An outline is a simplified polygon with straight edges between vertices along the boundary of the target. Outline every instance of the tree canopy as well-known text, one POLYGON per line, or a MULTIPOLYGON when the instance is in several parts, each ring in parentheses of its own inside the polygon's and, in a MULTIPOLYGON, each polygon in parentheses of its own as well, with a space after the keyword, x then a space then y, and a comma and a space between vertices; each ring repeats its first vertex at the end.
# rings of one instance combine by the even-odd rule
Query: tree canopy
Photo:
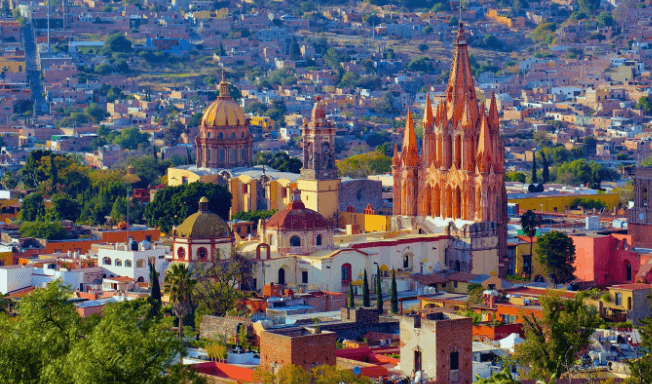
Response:
POLYGON ((268 151, 260 151, 254 156, 253 165, 264 165, 272 168, 278 171, 298 174, 302 166, 302 161, 299 159, 294 157, 290 157, 286 152, 277 152, 273 154, 268 151))
POLYGON ((391 170, 392 158, 378 151, 374 151, 349 157, 336 164, 339 176, 346 176, 354 178, 364 178, 370 175, 380 174, 390 172, 391 170))
POLYGON ((102 54, 123 53, 127 53, 132 52, 133 48, 132 46, 132 42, 121 33, 119 32, 110 35, 105 39, 103 48, 101 49, 102 54))
POLYGON ((58 222, 45 222, 37 221, 35 222, 25 222, 21 224, 19 231, 22 237, 31 237, 52 240, 62 240, 68 238, 68 233, 62 225, 58 222))
POLYGON ((131 383, 199 383, 204 381, 178 362, 177 355, 184 353, 184 347, 171 330, 172 318, 161 316, 147 317, 150 305, 143 299, 108 304, 104 309, 102 318, 95 315, 85 319, 80 317, 74 305, 69 301, 71 290, 57 280, 43 288, 39 288, 21 299, 20 322, 0 314, 0 382, 43 383, 106 383, 110 382, 131 383))
POLYGON ((575 266, 573 265, 575 260, 575 247, 573 241, 569 236, 562 232, 556 231, 551 231, 537 238, 537 259, 546 269, 556 283, 568 283, 574 279, 575 266))
POLYGON ((152 202, 145 207, 145 217, 149 225, 158 227, 162 232, 169 232, 173 226, 178 225, 193 213, 197 212, 199 200, 204 196, 208 198, 210 211, 222 217, 225 221, 229 219, 229 214, 231 206, 231 194, 226 187, 210 183, 195 182, 177 186, 169 186, 162 189, 157 192, 152 202))

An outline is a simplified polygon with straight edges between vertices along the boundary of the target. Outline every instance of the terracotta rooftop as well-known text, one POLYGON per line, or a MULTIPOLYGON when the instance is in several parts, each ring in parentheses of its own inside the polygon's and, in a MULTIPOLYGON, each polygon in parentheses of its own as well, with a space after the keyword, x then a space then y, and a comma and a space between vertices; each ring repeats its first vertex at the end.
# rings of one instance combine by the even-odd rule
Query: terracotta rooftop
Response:
POLYGON ((306 208, 300 197, 300 191, 293 190, 291 202, 283 209, 273 215, 265 224, 267 228, 276 228, 282 230, 303 231, 321 229, 326 229, 330 227, 330 223, 319 213, 310 209, 306 208))
POLYGON ((627 284, 615 285, 608 288, 611 288, 618 289, 635 291, 636 290, 650 290, 652 285, 651 284, 639 283, 629 283, 631 284, 627 284))

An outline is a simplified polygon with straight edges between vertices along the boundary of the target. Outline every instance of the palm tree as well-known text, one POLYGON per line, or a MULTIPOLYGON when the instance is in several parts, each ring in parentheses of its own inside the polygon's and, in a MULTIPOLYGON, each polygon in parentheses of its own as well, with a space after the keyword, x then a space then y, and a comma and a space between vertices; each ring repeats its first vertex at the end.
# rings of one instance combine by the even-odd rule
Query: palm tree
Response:
POLYGON ((164 283, 164 291, 169 295, 169 299, 173 306, 173 311, 179 322, 179 338, 183 340, 183 320, 192 310, 192 301, 197 281, 193 278, 192 273, 189 268, 184 262, 171 265, 165 276, 164 283))
POLYGON ((524 235, 530 237, 530 254, 529 252, 530 263, 532 259, 533 247, 533 239, 536 234, 536 230, 541 224, 541 218, 535 214, 532 210, 527 210, 521 217, 521 224, 524 235))

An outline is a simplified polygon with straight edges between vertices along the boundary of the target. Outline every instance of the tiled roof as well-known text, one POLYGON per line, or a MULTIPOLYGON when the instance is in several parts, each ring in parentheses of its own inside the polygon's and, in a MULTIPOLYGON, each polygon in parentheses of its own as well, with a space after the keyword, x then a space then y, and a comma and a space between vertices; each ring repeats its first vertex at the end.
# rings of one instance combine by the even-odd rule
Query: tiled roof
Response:
POLYGON ((608 288, 627 290, 635 291, 636 290, 650 290, 652 285, 651 284, 639 283, 631 283, 629 284, 615 285, 608 288))

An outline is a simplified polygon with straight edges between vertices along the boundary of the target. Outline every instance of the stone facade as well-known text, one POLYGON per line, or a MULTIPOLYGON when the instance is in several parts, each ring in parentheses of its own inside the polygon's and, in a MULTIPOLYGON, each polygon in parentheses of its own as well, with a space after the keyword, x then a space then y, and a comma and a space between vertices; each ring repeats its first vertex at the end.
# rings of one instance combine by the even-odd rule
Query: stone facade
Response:
POLYGON ((341 182, 339 186, 339 211, 351 211, 358 213, 363 213, 368 204, 376 211, 383 206, 382 195, 382 182, 377 180, 360 179, 341 182))
POLYGON ((424 319, 418 316, 402 317, 400 321, 400 370, 412 378, 418 370, 427 376, 427 380, 443 384, 471 384, 473 380, 472 373, 472 320, 467 317, 441 312, 424 315, 424 319))
MULTIPOLYGON (((491 247, 496 248, 491 252, 482 252, 482 256, 493 260, 468 262, 465 272, 484 273, 498 272, 499 258, 507 253, 506 243, 507 201, 504 177, 504 144, 500 136, 499 121, 496 99, 492 96, 489 111, 485 112, 484 104, 478 105, 472 75, 464 29, 460 24, 445 100, 433 110, 428 93, 423 117, 423 146, 419 155, 411 111, 408 111, 401 153, 395 145, 393 160, 394 194, 394 216, 401 216, 409 218, 430 218, 435 220, 421 220, 421 225, 417 226, 415 220, 411 219, 412 228, 431 233, 452 223, 462 231, 480 233, 474 228, 463 228, 478 223, 493 223, 491 247), (473 265, 485 265, 483 269, 471 268, 473 265)), ((477 247, 471 239, 462 239, 472 250, 477 247)), ((474 253, 464 250, 466 256, 473 257, 474 253)), ((399 231, 401 220, 395 220, 399 231)))
POLYGON ((634 207, 628 211, 628 234, 632 235, 632 240, 636 246, 641 246, 648 247, 652 246, 652 204, 650 204, 650 194, 652 194, 652 168, 644 168, 640 167, 635 169, 634 184, 634 207))
POLYGON ((207 315, 203 315, 200 327, 200 337, 222 340, 237 339, 240 328, 244 326, 247 330, 247 334, 251 335, 254 333, 253 328, 253 324, 251 320, 247 318, 233 317, 222 317, 207 315))
POLYGON ((260 335, 260 366, 273 372, 278 372, 284 365, 291 364, 310 370, 317 366, 326 364, 331 365, 336 365, 336 334, 332 332, 321 330, 317 327, 299 327, 295 328, 268 331, 260 335))

